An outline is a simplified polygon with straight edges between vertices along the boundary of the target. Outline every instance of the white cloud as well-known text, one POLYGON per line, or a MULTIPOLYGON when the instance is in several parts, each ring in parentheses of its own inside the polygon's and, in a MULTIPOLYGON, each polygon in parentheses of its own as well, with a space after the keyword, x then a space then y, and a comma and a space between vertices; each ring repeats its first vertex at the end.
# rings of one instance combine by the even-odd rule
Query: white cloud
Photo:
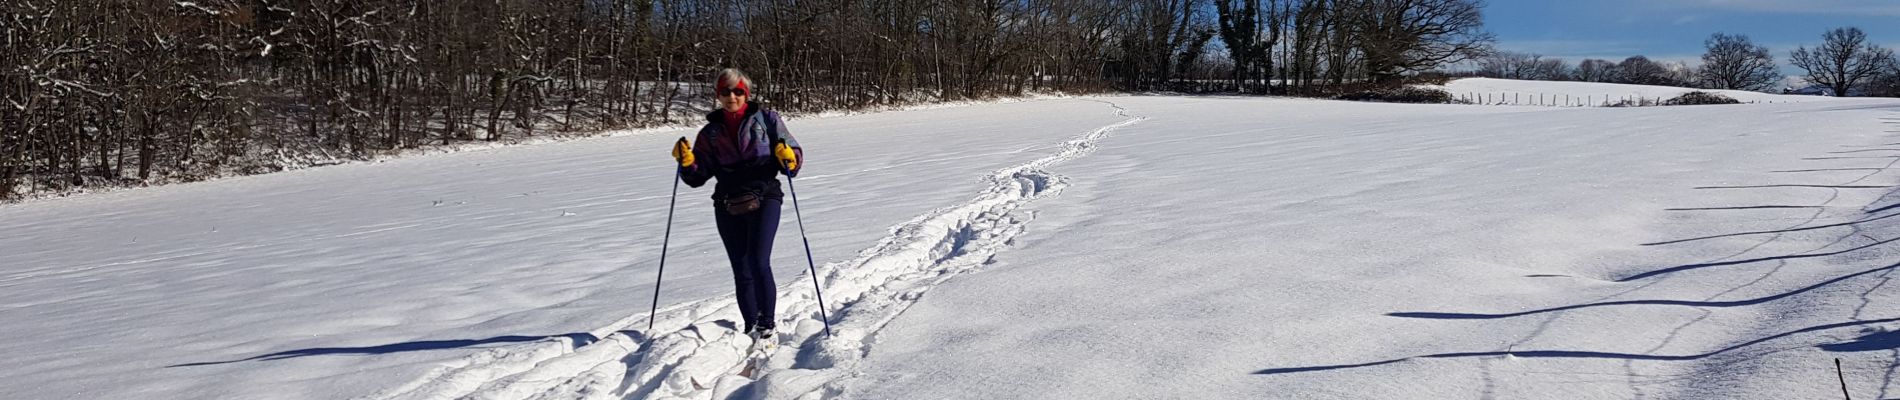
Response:
POLYGON ((1681 8, 1778 13, 1875 15, 1888 16, 1900 16, 1900 1, 1888 0, 1643 0, 1642 2, 1652 4, 1681 8))
POLYGON ((1573 64, 1585 59, 1600 59, 1612 61, 1620 61, 1631 56, 1642 55, 1658 62, 1683 62, 1693 65, 1700 64, 1700 53, 1690 54, 1656 54, 1646 53, 1641 46, 1633 43, 1617 41, 1579 40, 1518 40, 1514 41, 1500 41, 1495 47, 1500 50, 1540 55, 1550 58, 1561 58, 1573 64))
POLYGON ((1614 41, 1592 40, 1507 40, 1496 43, 1496 48, 1501 50, 1568 58, 1566 55, 1583 54, 1626 54, 1620 58, 1635 54, 1640 51, 1640 47, 1629 43, 1614 41))

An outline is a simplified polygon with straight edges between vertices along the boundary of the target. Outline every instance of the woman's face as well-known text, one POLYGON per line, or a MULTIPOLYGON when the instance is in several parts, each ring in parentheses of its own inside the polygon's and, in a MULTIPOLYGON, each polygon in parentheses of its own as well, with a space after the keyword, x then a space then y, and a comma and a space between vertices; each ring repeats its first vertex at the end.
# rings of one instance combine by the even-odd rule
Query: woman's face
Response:
POLYGON ((730 88, 722 84, 715 90, 715 96, 719 102, 722 108, 728 112, 739 112, 749 98, 749 91, 745 88, 730 88))

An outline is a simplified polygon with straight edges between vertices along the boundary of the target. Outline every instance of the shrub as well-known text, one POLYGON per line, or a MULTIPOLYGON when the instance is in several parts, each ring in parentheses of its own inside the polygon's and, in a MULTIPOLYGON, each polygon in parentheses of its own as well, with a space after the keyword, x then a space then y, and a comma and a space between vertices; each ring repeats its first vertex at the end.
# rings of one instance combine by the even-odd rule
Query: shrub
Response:
POLYGON ((1720 94, 1700 91, 1692 91, 1668 100, 1664 101, 1662 105, 1674 106, 1677 105, 1705 105, 1728 104, 1740 104, 1741 102, 1735 99, 1720 94))
POLYGON ((1435 85, 1442 86, 1457 78, 1445 72, 1439 71, 1425 71, 1409 76, 1405 80, 1406 83, 1413 84, 1435 85))
POLYGON ((1336 98, 1341 100, 1407 103, 1421 103, 1444 104, 1453 102, 1453 96, 1448 92, 1441 89, 1410 87, 1401 87, 1397 88, 1377 89, 1360 91, 1344 94, 1336 98))

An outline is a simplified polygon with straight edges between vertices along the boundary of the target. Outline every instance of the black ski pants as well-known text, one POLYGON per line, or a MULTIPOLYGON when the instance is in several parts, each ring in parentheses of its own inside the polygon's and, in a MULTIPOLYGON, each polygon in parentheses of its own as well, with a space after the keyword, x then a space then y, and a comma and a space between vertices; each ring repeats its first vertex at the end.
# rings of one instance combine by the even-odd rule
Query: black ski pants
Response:
POLYGON ((781 215, 782 199, 761 199, 759 209, 742 215, 731 215, 722 207, 715 207, 715 221, 733 271, 739 308, 746 328, 775 329, 776 285, 771 266, 771 254, 781 215))

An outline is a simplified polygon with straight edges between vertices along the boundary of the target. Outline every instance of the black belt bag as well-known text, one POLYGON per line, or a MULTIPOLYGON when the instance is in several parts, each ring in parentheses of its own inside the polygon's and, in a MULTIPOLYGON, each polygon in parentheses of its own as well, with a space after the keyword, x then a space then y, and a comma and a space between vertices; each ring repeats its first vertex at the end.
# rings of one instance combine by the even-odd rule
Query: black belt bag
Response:
POLYGON ((760 207, 761 196, 750 193, 743 193, 728 197, 722 202, 722 206, 728 214, 735 215, 742 215, 757 211, 760 207))

